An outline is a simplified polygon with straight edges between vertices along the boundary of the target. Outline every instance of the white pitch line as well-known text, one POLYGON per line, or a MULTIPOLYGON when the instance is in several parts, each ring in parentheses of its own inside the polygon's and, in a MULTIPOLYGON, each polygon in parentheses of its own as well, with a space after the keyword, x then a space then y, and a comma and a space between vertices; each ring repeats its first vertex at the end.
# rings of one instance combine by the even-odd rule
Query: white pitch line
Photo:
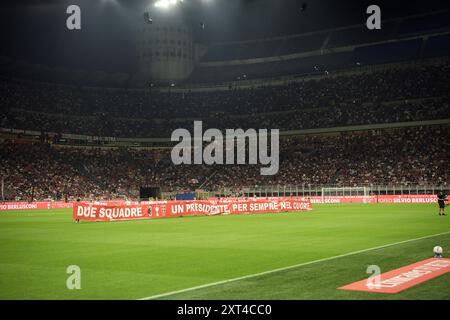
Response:
POLYGON ((220 281, 178 290, 155 295, 139 299, 137 300, 150 300, 196 290, 214 286, 247 279, 261 276, 292 269, 312 264, 331 260, 349 256, 379 249, 411 242, 425 239, 448 234, 450 233, 450 231, 417 238, 402 241, 389 244, 361 250, 356 251, 340 255, 320 259, 298 264, 257 273, 243 276, 220 281))

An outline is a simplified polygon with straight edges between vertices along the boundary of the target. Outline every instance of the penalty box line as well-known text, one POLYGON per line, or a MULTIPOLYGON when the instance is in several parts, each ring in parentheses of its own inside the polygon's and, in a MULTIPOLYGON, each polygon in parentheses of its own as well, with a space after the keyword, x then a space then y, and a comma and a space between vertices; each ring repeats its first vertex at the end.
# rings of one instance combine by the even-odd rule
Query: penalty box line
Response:
POLYGON ((435 234, 417 238, 405 240, 393 243, 370 248, 355 251, 335 256, 320 259, 298 264, 274 269, 262 272, 229 279, 205 284, 188 288, 178 290, 155 295, 143 298, 137 300, 150 300, 188 292, 206 288, 238 281, 262 276, 288 270, 321 262, 323 262, 354 255, 367 252, 385 248, 393 246, 434 237, 450 234, 450 231, 446 232, 435 234))

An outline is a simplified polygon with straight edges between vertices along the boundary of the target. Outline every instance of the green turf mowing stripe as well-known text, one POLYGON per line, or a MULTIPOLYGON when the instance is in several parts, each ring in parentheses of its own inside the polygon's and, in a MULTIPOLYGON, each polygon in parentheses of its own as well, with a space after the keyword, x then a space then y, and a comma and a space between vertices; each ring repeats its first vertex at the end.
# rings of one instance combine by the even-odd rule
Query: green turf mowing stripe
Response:
POLYGON ((327 261, 331 260, 350 256, 375 250, 382 249, 415 241, 423 240, 448 234, 450 234, 450 230, 449 232, 445 232, 422 237, 410 239, 376 247, 359 250, 344 254, 325 258, 289 266, 266 271, 235 278, 219 281, 197 286, 179 290, 164 293, 143 298, 137 300, 149 300, 161 298, 192 291, 237 281, 266 275, 301 267, 313 264, 327 261))

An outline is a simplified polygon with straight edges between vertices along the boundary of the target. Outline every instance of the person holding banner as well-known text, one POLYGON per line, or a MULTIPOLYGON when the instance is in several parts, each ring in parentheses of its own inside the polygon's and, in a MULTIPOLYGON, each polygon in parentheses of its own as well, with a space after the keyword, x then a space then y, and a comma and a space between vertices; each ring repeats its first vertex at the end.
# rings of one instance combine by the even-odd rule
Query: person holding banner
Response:
MULTIPOLYGON (((75 222, 78 224, 80 223, 80 219, 78 218, 74 220, 76 221, 75 222)), ((80 201, 79 197, 77 200, 78 204, 80 201)))

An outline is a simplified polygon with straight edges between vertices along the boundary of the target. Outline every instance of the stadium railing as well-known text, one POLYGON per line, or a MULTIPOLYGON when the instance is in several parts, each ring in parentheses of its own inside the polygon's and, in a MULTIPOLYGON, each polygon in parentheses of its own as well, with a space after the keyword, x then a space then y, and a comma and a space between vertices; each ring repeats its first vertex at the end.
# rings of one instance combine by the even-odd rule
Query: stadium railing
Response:
MULTIPOLYGON (((233 196, 254 197, 273 197, 296 196, 323 196, 323 190, 327 190, 326 196, 356 196, 379 195, 433 195, 439 192, 449 192, 450 187, 450 183, 424 185, 411 184, 395 185, 348 186, 326 185, 287 185, 267 186, 245 187, 237 189, 223 188, 215 190, 196 190, 197 199, 206 199, 210 197, 229 197, 233 196)), ((162 192, 163 198, 170 198, 176 193, 168 191, 162 192)))

